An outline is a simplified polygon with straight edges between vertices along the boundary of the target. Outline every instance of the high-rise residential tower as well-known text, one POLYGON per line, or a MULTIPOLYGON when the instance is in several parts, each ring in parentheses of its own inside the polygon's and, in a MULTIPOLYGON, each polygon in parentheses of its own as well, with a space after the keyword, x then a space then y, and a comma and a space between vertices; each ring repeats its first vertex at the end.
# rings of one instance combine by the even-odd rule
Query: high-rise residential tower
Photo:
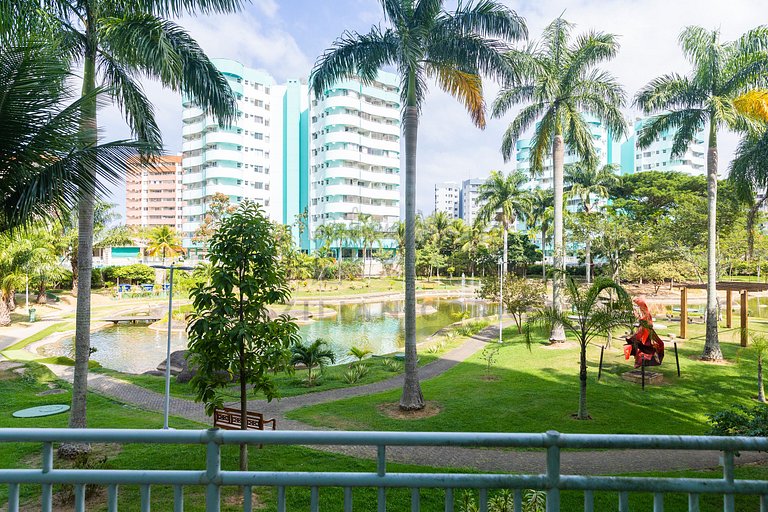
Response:
POLYGON ((478 178, 473 178, 462 181, 460 192, 460 217, 468 224, 474 224, 477 220, 478 214, 482 204, 479 199, 479 192, 480 186, 484 184, 486 180, 478 178))
MULTIPOLYGON (((359 80, 349 79, 338 83, 324 92, 318 99, 312 95, 310 109, 309 205, 309 237, 314 240, 313 248, 323 243, 313 235, 319 226, 328 223, 343 223, 350 227, 366 218, 381 226, 381 232, 385 234, 381 241, 382 247, 394 247, 394 241, 390 233, 400 214, 400 100, 398 77, 393 74, 381 72, 373 83, 364 86, 359 80)), ((348 247, 355 249, 360 247, 359 241, 349 240, 348 247)))
POLYGON ((145 164, 137 157, 131 157, 128 161, 128 172, 126 178, 126 225, 152 228, 165 225, 180 231, 183 223, 182 210, 183 205, 182 196, 182 155, 169 155, 156 158, 149 164, 145 164))
POLYGON ((704 175, 706 170, 706 158, 705 135, 703 131, 697 132, 692 143, 682 156, 673 158, 671 154, 676 130, 672 129, 664 131, 649 147, 641 149, 637 145, 637 134, 649 118, 639 118, 635 121, 633 135, 621 146, 621 165, 623 174, 629 174, 653 170, 660 171, 677 171, 692 175, 704 175))
POLYGON ((435 184, 435 193, 434 212, 444 212, 452 218, 459 218, 460 214, 460 186, 455 182, 445 182, 435 184))
POLYGON ((216 194, 224 194, 234 205, 247 198, 263 206, 272 218, 282 221, 282 200, 275 201, 275 185, 282 191, 282 181, 278 178, 282 167, 282 136, 275 136, 274 125, 285 89, 277 86, 273 78, 264 72, 249 68, 235 61, 224 59, 213 59, 214 63, 226 78, 237 97, 237 114, 230 127, 220 127, 212 116, 208 116, 196 105, 185 97, 183 113, 183 191, 184 209, 183 238, 184 246, 194 252, 199 249, 193 238, 196 231, 204 220, 210 203, 216 194))

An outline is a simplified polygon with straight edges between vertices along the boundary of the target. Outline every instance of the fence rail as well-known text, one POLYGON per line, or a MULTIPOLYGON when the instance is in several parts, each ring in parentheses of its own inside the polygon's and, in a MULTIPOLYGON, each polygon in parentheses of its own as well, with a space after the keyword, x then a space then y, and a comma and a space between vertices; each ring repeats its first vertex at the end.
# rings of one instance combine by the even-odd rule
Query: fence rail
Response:
POLYGON ((724 512, 735 512, 735 494, 759 495, 761 512, 768 512, 768 482, 760 480, 739 480, 734 477, 734 454, 744 451, 768 451, 768 438, 731 437, 562 434, 552 431, 540 434, 356 432, 234 431, 210 430, 30 429, 0 429, 0 450, 5 443, 42 443, 42 467, 38 469, 0 469, 0 484, 7 484, 9 492, 8 512, 19 511, 19 485, 25 484, 41 485, 41 510, 52 511, 52 486, 56 484, 74 485, 75 512, 85 511, 85 489, 87 485, 107 486, 108 511, 118 511, 118 486, 137 485, 140 490, 140 511, 150 511, 151 485, 169 485, 174 487, 174 511, 184 510, 184 486, 206 486, 206 512, 219 512, 222 486, 244 487, 243 511, 252 511, 251 488, 255 486, 272 486, 277 488, 277 511, 286 511, 286 487, 310 487, 310 511, 319 511, 319 488, 335 487, 343 489, 343 511, 352 511, 352 488, 377 488, 377 511, 386 511, 386 490, 393 488, 411 489, 411 511, 421 511, 420 489, 443 489, 445 494, 444 511, 454 511, 454 490, 470 489, 479 490, 479 511, 488 512, 488 489, 508 489, 514 492, 514 511, 522 512, 522 493, 526 488, 546 491, 546 512, 560 511, 560 490, 583 491, 585 512, 594 510, 594 491, 618 492, 618 511, 629 512, 629 492, 653 493, 653 511, 664 511, 664 493, 688 493, 688 511, 699 511, 699 496, 703 494, 722 494, 724 512), (560 469, 560 455, 562 449, 635 449, 716 450, 722 452, 723 478, 711 479, 562 475, 560 469), (526 448, 546 450, 546 472, 542 474, 454 473, 391 473, 387 471, 386 450, 388 446, 420 446, 526 448), (325 472, 227 471, 221 469, 221 445, 327 445, 372 446, 377 448, 377 472, 325 472), (54 468, 53 442, 206 445, 205 470, 107 470, 54 468))

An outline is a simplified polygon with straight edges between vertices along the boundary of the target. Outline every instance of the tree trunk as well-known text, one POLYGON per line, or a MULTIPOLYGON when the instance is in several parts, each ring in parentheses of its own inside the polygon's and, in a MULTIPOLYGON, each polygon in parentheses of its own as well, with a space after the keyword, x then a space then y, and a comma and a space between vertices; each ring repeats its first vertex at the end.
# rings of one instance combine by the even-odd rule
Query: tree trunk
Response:
POLYGON ((587 284, 589 284, 592 282, 591 269, 591 241, 588 235, 586 240, 585 247, 585 276, 587 284))
MULTIPOLYGON (((77 287, 74 379, 72 393, 72 405, 69 422, 69 428, 86 428, 86 418, 88 364, 90 353, 90 312, 93 244, 93 232, 95 192, 94 184, 89 184, 87 189, 81 190, 78 207, 77 287)), ((83 145, 91 145, 97 143, 97 123, 96 102, 93 98, 82 105, 81 138, 83 145)), ((92 34, 86 44, 83 74, 83 95, 89 94, 96 88, 95 63, 96 50, 92 34)), ((86 33, 92 32, 93 27, 86 27, 86 33)))
POLYGON ((341 285, 342 281, 342 260, 343 246, 343 242, 344 241, 340 240, 339 248, 338 269, 339 284, 341 285))
POLYGON ((507 271, 508 259, 508 228, 506 224, 507 223, 503 223, 503 247, 502 270, 502 274, 506 275, 507 271))
POLYGON ((757 374, 758 386, 758 401, 762 403, 766 403, 763 381, 762 361, 762 357, 758 355, 758 366, 757 370, 758 370, 757 374))
POLYGON ((37 304, 47 304, 47 298, 45 282, 41 280, 38 290, 37 298, 36 300, 37 304))
POLYGON ((704 349, 701 357, 703 360, 718 361, 723 359, 718 337, 717 293, 716 289, 717 273, 717 254, 716 239, 717 235, 716 224, 718 152, 717 145, 717 127, 714 119, 710 118, 710 124, 709 145, 707 157, 708 225, 707 258, 707 298, 706 339, 704 349))
POLYGON ((586 343, 581 342, 580 361, 580 369, 579 378, 580 382, 579 403, 577 419, 582 420, 590 419, 587 409, 587 398, 586 394, 587 386, 587 372, 586 349, 586 343))
POLYGON ((0 297, 0 326, 7 326, 11 324, 11 318, 10 311, 7 306, 6 301, 0 297))
MULTIPOLYGON (((244 343, 241 339, 239 351, 240 351, 239 358, 240 369, 239 373, 241 420, 241 430, 247 430, 247 399, 246 376, 246 363, 244 343)), ((248 444, 240 444, 239 463, 239 467, 240 471, 248 471, 248 444)))
MULTIPOLYGON (((558 313, 562 312, 563 306, 562 295, 565 266, 564 255, 563 222, 563 205, 564 185, 563 181, 564 165, 564 141, 561 133, 557 133, 554 138, 553 145, 553 184, 554 206, 554 267, 555 273, 553 277, 553 307, 558 313)), ((554 323, 550 335, 550 341, 557 342, 565 342, 565 334, 562 324, 554 323)))
POLYGON ((15 297, 16 291, 13 287, 9 293, 7 300, 7 306, 10 311, 15 311, 16 307, 17 307, 15 297))
POLYGON ((545 285, 547 281, 546 270, 546 258, 545 254, 546 238, 546 229, 542 222, 542 248, 541 246, 542 254, 542 279, 545 285))
POLYGON ((412 72, 409 78, 409 92, 408 103, 404 110, 403 117, 403 130, 405 141, 406 166, 405 211, 405 332, 405 355, 403 392, 400 401, 400 408, 404 410, 419 410, 424 408, 425 404, 420 385, 417 364, 416 333, 415 264, 415 227, 416 213, 415 208, 417 129, 418 131, 418 110, 415 97, 415 76, 412 72))

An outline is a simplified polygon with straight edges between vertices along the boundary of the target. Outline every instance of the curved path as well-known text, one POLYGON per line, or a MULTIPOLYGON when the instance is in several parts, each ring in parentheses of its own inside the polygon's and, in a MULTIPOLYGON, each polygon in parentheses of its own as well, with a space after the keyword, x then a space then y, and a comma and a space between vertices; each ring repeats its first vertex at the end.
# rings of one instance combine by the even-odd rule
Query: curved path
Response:
MULTIPOLYGON (((606 450, 602 451, 562 451, 561 466, 563 474, 604 474, 714 468, 718 468, 720 451, 651 450, 606 450)), ((389 461, 437 467, 466 468, 484 471, 500 471, 526 473, 544 473, 546 468, 546 451, 522 451, 442 447, 387 447, 387 457, 389 461)), ((366 385, 288 397, 269 403, 263 400, 249 401, 249 407, 277 419, 281 428, 287 430, 322 430, 316 427, 285 418, 285 413, 296 408, 394 389, 402 386, 403 376, 399 375, 393 378, 366 385)), ((88 380, 90 390, 145 409, 160 412, 164 410, 164 395, 106 375, 91 373, 88 380)), ((442 358, 419 369, 420 378, 424 380, 440 375, 483 348, 484 343, 498 339, 498 326, 491 326, 470 338, 460 346, 446 353, 442 358)), ((206 424, 211 421, 200 403, 171 397, 170 414, 206 424)), ((317 448, 364 458, 375 458, 375 447, 327 446, 317 448)), ((768 453, 743 452, 736 463, 742 464, 768 460, 768 453)), ((73 368, 67 366, 47 365, 60 378, 72 382, 73 368)))

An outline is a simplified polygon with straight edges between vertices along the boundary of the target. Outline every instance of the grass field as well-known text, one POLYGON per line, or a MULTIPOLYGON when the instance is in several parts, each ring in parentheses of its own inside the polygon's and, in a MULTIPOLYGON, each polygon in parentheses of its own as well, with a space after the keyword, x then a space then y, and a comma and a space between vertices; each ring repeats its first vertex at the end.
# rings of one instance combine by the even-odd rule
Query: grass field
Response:
POLYGON ((615 340, 613 348, 605 351, 602 380, 596 381, 600 351, 599 345, 589 345, 588 408, 593 420, 579 421, 572 419, 578 404, 578 346, 572 343, 562 348, 551 348, 540 341, 527 348, 522 337, 508 330, 497 360, 489 372, 480 352, 439 377, 421 383, 425 398, 437 403, 442 412, 429 418, 400 420, 382 414, 379 409, 382 404, 399 400, 399 390, 307 407, 290 412, 289 417, 319 426, 332 427, 343 425, 347 428, 366 430, 542 432, 551 429, 563 432, 659 434, 703 434, 708 430, 707 415, 736 404, 751 404, 756 393, 755 363, 748 354, 741 353, 738 346, 738 331, 734 330, 720 335, 727 364, 711 364, 696 360, 703 347, 703 326, 693 325, 690 339, 678 344, 682 376, 677 378, 673 347, 668 344, 664 365, 651 369, 664 375, 663 385, 648 386, 643 393, 639 385, 622 380, 621 374, 632 369, 630 361, 625 361, 620 340, 615 340))

